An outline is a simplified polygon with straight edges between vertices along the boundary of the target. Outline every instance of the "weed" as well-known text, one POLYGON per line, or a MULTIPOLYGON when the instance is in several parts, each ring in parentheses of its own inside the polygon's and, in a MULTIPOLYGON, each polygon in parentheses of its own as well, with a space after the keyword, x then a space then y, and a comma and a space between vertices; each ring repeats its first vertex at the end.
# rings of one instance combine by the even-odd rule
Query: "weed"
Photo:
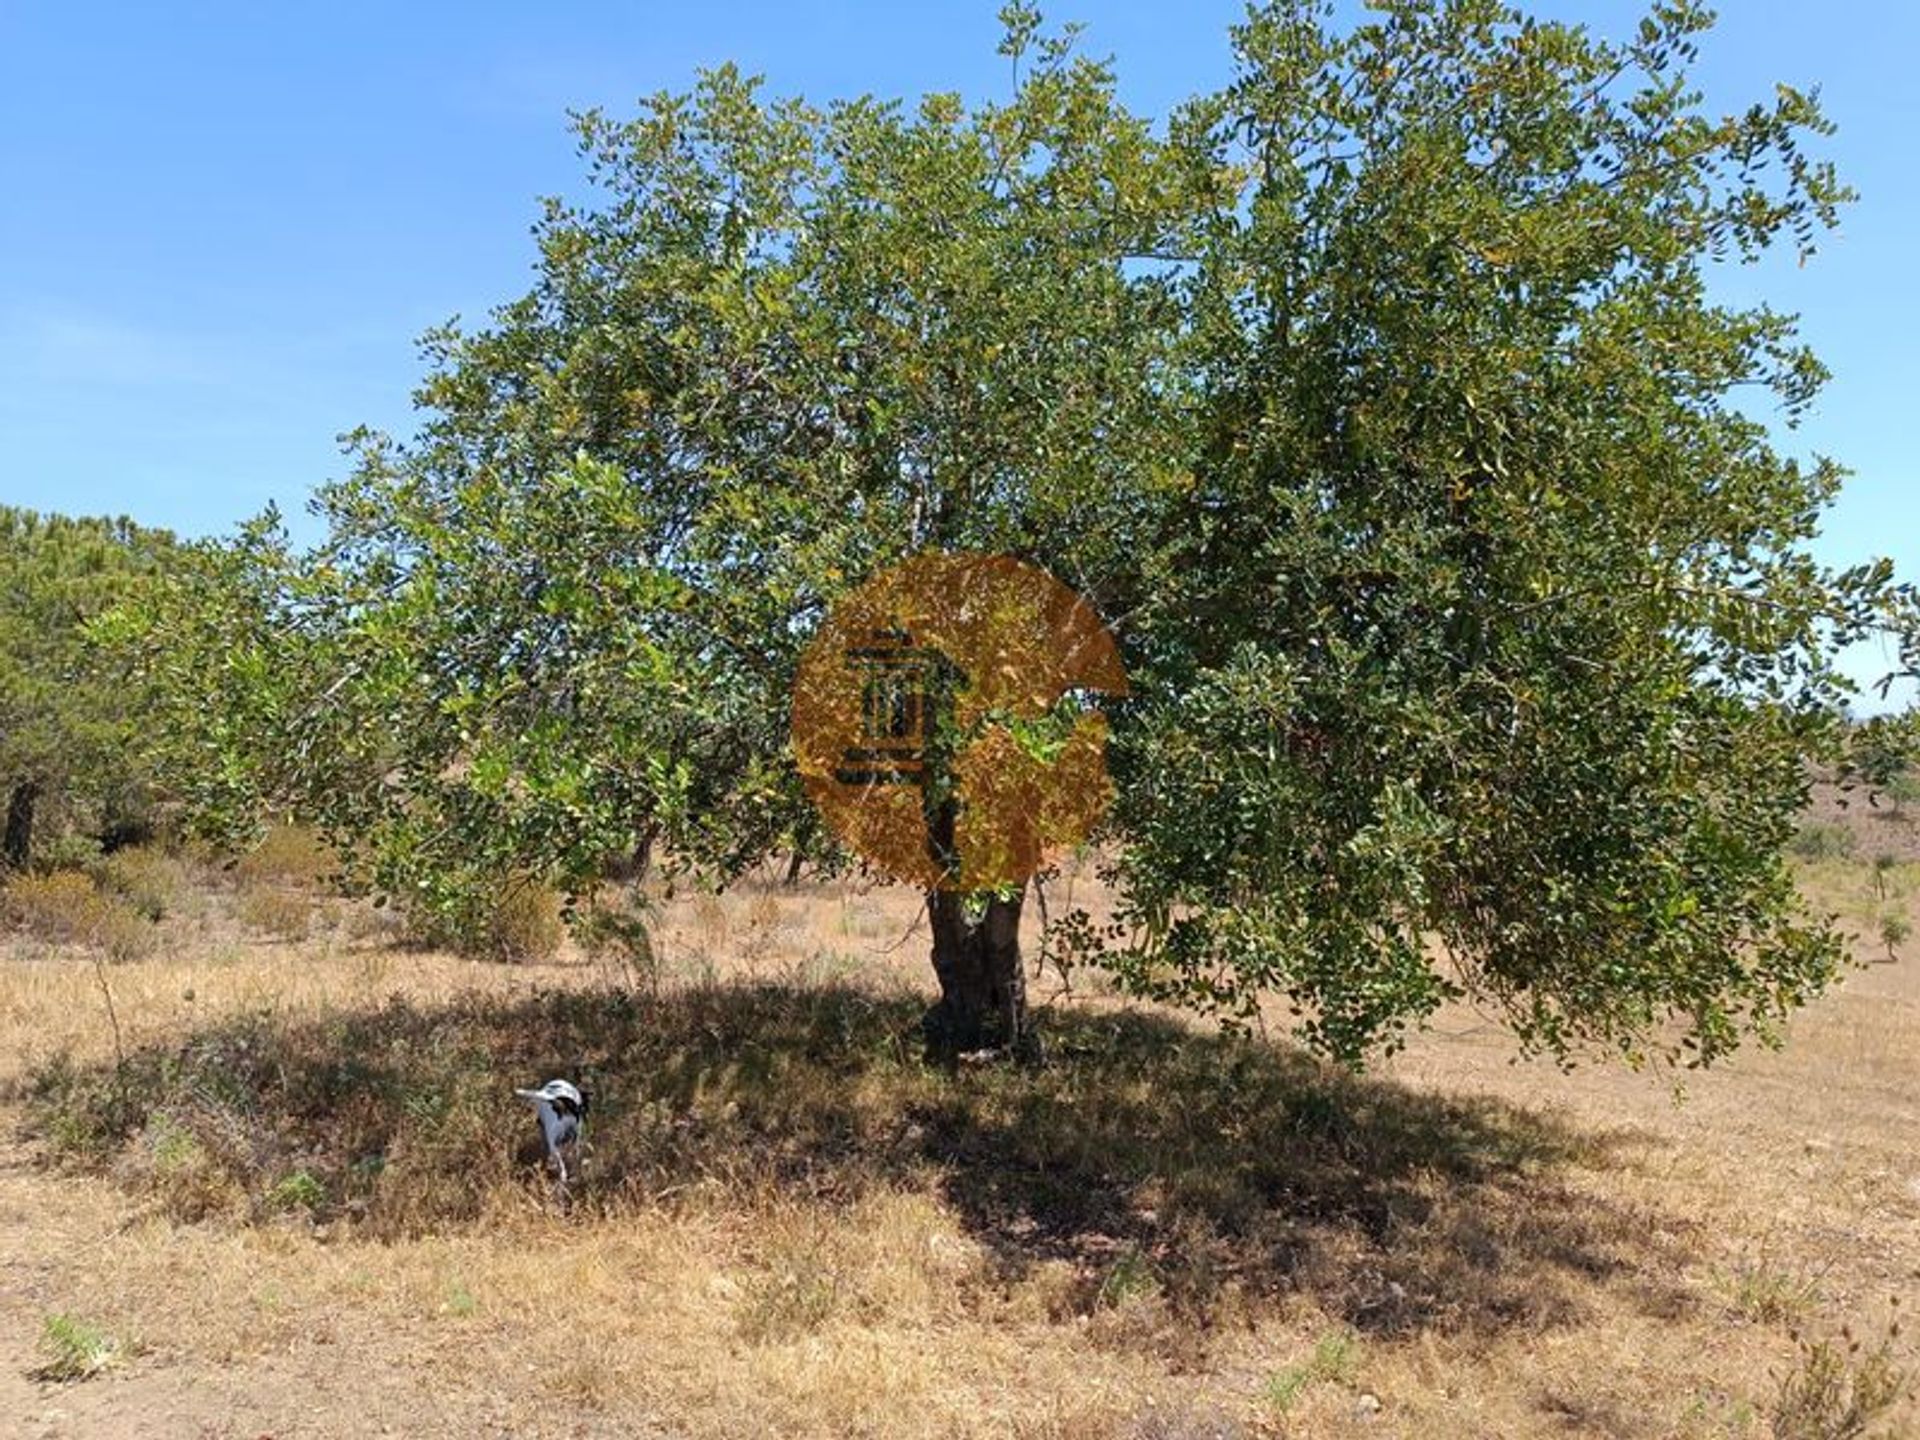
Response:
POLYGON ((465 1282, 458 1277, 452 1277, 446 1283, 446 1298, 441 1308, 444 1313, 457 1318, 469 1318, 478 1313, 478 1303, 465 1282))
POLYGON ((1909 1398, 1912 1373, 1896 1361, 1895 1345, 1901 1332, 1897 1298, 1887 1325, 1877 1342, 1868 1346, 1846 1326, 1837 1339, 1810 1341, 1796 1335, 1797 1358, 1794 1368, 1782 1378, 1770 1415, 1776 1440, 1861 1440, 1902 1401, 1909 1398))
POLYGON ((1773 1257, 1770 1244, 1763 1244, 1756 1255, 1742 1255, 1729 1269, 1713 1271, 1714 1282, 1731 1311, 1745 1319, 1762 1324, 1793 1324, 1804 1318, 1820 1299, 1820 1287, 1829 1265, 1813 1269, 1780 1265, 1773 1257))
POLYGON ((1160 1281, 1150 1261, 1136 1248, 1130 1248, 1115 1261, 1105 1274, 1096 1294, 1096 1304, 1102 1307, 1118 1307, 1136 1299, 1157 1294, 1160 1289, 1160 1281))
POLYGON ((97 1326, 72 1315, 63 1313, 46 1316, 42 1322, 41 1349, 48 1359, 32 1373, 36 1379, 66 1382, 81 1381, 100 1374, 121 1362, 132 1351, 121 1340, 97 1326))
POLYGON ((303 1209, 311 1213, 319 1211, 326 1201, 326 1190, 324 1184, 307 1170, 302 1169, 292 1172, 274 1184, 264 1198, 269 1209, 280 1211, 303 1209))
POLYGON ((1356 1356, 1356 1348, 1351 1336, 1336 1330, 1322 1337, 1307 1360, 1279 1371, 1270 1377, 1265 1387, 1265 1398, 1272 1409, 1284 1414, 1307 1388, 1321 1382, 1344 1383, 1350 1380, 1356 1356))

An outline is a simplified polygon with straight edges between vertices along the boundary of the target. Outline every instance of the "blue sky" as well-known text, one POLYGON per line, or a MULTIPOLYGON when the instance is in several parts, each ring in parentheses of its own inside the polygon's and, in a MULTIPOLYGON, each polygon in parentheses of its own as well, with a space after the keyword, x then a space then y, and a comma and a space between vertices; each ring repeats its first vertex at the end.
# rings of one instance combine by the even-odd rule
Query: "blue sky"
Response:
MULTIPOLYGON (((626 114, 638 95, 686 85, 697 67, 729 59, 809 98, 954 89, 981 99, 1004 93, 1007 62, 994 54, 996 2, 593 3, 82 6, 0 0, 0 502, 45 509, 120 513, 190 534, 219 533, 274 499, 297 520, 308 488, 341 468, 334 436, 360 422, 407 432, 419 333, 457 312, 473 320, 527 286, 537 195, 575 190, 579 171, 563 112, 596 104, 626 114)), ((1836 373, 1822 406, 1791 443, 1837 456, 1857 472, 1820 545, 1833 561, 1892 554, 1904 576, 1920 579, 1920 498, 1912 482, 1920 440, 1920 290, 1911 279, 1920 194, 1919 8, 1884 0, 1728 0, 1700 71, 1710 102, 1723 109, 1769 97, 1775 80, 1818 85, 1841 132, 1827 150, 1864 197, 1811 266, 1728 277, 1728 295, 1760 294, 1804 315, 1805 332, 1836 373)), ((1116 57, 1128 101, 1152 114, 1228 75, 1227 28, 1243 7, 1220 0, 1077 0, 1048 14, 1087 22, 1087 47, 1116 57)), ((1622 34, 1642 7, 1614 0, 1537 0, 1534 9, 1622 34)))

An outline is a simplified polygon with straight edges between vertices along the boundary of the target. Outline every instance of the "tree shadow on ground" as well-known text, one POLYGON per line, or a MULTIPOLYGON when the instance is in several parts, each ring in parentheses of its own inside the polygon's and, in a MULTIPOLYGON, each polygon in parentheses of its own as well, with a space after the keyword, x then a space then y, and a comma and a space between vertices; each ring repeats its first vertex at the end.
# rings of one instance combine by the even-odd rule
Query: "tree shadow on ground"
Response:
POLYGON ((469 1224, 530 1177, 531 1117, 511 1089, 567 1074, 591 1090, 590 1152, 572 1201, 575 1219, 694 1199, 843 1201, 885 1186, 937 1192, 1012 1279, 1047 1261, 1068 1261, 1083 1278, 1082 1304, 1097 1305, 1119 1276, 1147 1276, 1174 1309, 1205 1324, 1259 1299, 1303 1292, 1353 1327, 1378 1334, 1433 1327, 1467 1332, 1576 1322, 1592 1284, 1621 1284, 1647 1308, 1676 1310, 1687 1223, 1609 1199, 1594 1176, 1612 1164, 1616 1142, 1498 1102, 1450 1098, 1344 1072, 1265 1041, 1203 1033, 1164 1016, 1122 1010, 1051 1015, 1051 1063, 1035 1072, 995 1066, 944 1072, 918 1058, 919 997, 838 986, 705 986, 649 998, 625 991, 553 991, 518 1000, 474 996, 432 1006, 396 1000, 377 1010, 298 1019, 260 1012, 130 1056, 124 1071, 52 1064, 29 1087, 36 1127, 64 1154, 158 1187, 178 1214, 269 1213, 295 1205, 377 1237, 469 1224))

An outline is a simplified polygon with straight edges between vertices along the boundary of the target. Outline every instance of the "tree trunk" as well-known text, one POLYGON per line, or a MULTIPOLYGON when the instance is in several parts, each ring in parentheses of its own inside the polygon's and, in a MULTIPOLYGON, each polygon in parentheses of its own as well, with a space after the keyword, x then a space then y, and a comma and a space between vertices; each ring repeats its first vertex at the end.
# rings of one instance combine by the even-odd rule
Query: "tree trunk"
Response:
POLYGON ((1020 956, 1019 927, 1025 895, 1024 888, 1012 898, 972 897, 953 891, 936 890, 929 893, 928 908, 932 932, 932 958, 942 997, 927 1013, 922 1023, 929 1053, 939 1058, 998 1048, 1028 1060, 1039 1058, 1038 1042, 1028 1022, 1024 972, 1020 956), (985 907, 969 917, 969 900, 985 907))
POLYGON ((4 834, 0 839, 0 869, 20 871, 26 868, 30 859, 33 821, 39 790, 38 782, 22 781, 14 787, 7 809, 4 834))
POLYGON ((1041 1053, 1028 1019, 1018 931, 1027 888, 1023 884, 1011 897, 968 892, 956 835, 961 803, 953 782, 953 677, 948 674, 929 696, 930 714, 926 722, 921 799, 929 855, 951 887, 930 889, 927 904, 932 933, 932 960, 942 997, 922 1018, 928 1055, 946 1061, 968 1052, 1000 1049, 1022 1060, 1037 1062, 1041 1053))

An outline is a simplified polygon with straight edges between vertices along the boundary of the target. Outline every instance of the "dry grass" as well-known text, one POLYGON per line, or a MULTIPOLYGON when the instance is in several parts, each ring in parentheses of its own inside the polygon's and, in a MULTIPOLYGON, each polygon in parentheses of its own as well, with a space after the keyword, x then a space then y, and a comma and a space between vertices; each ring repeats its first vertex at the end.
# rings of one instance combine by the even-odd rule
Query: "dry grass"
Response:
MULTIPOLYGON (((1920 966, 1873 965, 1802 1017, 1784 1054, 1757 1053, 1693 1083, 1682 1106, 1661 1077, 1514 1066, 1499 1035, 1463 1011, 1364 1080, 1325 1070, 1282 1047, 1230 1038, 1045 977, 1054 1060, 1039 1073, 928 1070, 913 1045, 925 966, 911 898, 887 889, 781 884, 769 875, 719 897, 659 897, 644 955, 613 933, 513 967, 403 949, 357 909, 295 941, 244 942, 231 914, 248 894, 297 887, 279 878, 204 901, 192 885, 167 907, 156 952, 109 972, 128 1058, 118 1069, 91 960, 47 938, 0 950, 0 1089, 22 1136, 0 1165, 0 1261, 28 1283, 0 1289, 0 1410, 102 1435, 149 1433, 154 1412, 209 1433, 456 1434, 1132 1437, 1403 1435, 1742 1437, 1903 1433, 1910 1346, 1883 1324, 1885 1299, 1920 1287, 1920 966), (560 1072, 595 1091, 584 1177, 561 1205, 525 1149, 532 1128, 509 1089, 560 1072), (55 1314, 123 1345, 112 1384, 53 1385, 42 1327, 55 1314)), ((1878 867, 1863 845, 1855 861, 1809 861, 1809 889, 1863 935, 1920 896, 1920 866, 1878 867)), ((1082 873, 1074 904, 1105 904, 1082 873)))

